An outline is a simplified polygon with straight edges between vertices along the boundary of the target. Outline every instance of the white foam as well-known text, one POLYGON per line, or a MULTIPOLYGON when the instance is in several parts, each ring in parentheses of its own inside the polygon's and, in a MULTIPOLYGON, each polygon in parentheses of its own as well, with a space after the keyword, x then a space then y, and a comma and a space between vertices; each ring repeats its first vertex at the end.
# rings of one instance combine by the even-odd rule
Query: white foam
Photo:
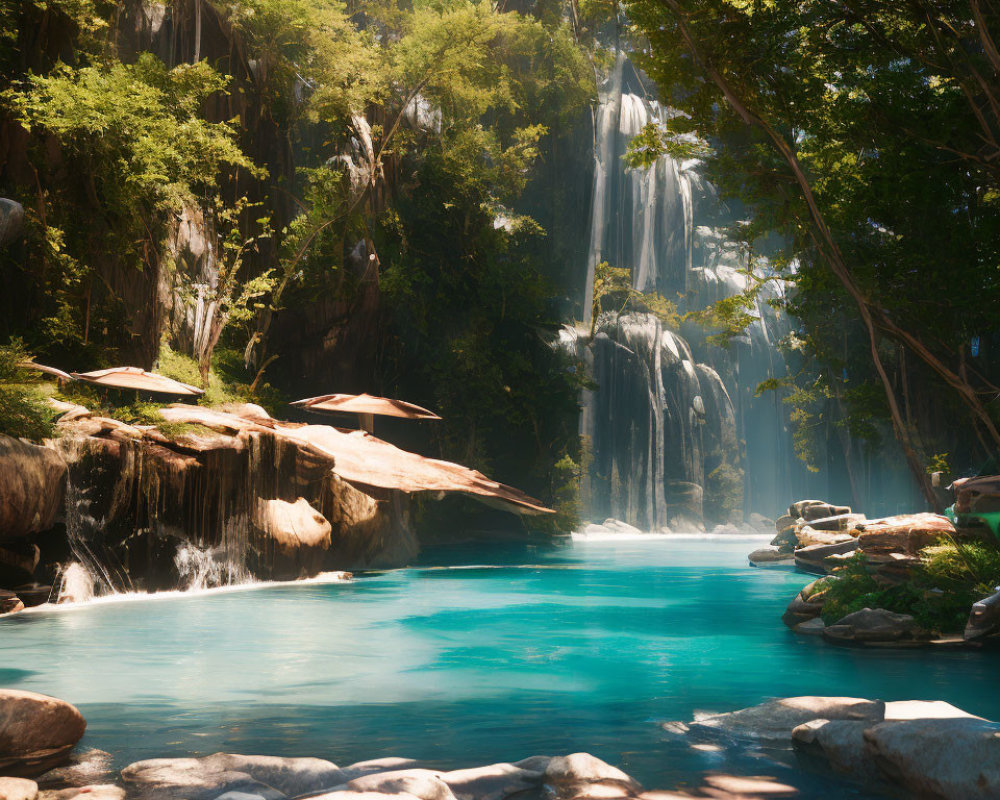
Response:
POLYGON ((55 604, 47 603, 22 610, 18 615, 75 611, 95 606, 120 603, 161 601, 220 594, 225 594, 301 584, 321 584, 344 583, 351 581, 351 572, 323 572, 313 577, 289 581, 249 581, 242 583, 206 588, 177 589, 154 592, 126 592, 103 595, 83 601, 74 601, 55 604))

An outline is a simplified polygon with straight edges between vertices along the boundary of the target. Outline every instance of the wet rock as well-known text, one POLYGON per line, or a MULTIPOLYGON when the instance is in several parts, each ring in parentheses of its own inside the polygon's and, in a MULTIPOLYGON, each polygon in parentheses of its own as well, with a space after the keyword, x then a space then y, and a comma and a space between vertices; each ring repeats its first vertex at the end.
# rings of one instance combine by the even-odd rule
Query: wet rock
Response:
POLYGON ((867 749, 864 737, 865 730, 873 726, 871 722, 851 720, 835 720, 817 719, 796 727, 792 732, 792 742, 796 749, 820 759, 837 772, 847 774, 863 782, 870 783, 882 780, 882 775, 874 759, 867 749))
POLYGON ((828 503, 812 501, 802 507, 800 516, 808 522, 833 517, 838 517, 851 514, 852 510, 850 507, 833 505, 828 503))
POLYGON ((342 782, 346 783, 357 778, 376 773, 403 770, 418 767, 418 762, 412 759, 397 757, 385 757, 355 763, 339 769, 343 776, 342 782))
POLYGON ((38 796, 38 786, 34 781, 22 778, 12 777, 0 777, 0 800, 35 800, 38 796))
POLYGON ((404 792, 388 794, 384 793, 365 791, 365 792, 340 789, 337 789, 301 798, 296 798, 296 800, 419 800, 419 798, 404 792))
POLYGON ((751 552, 748 557, 751 564, 757 566, 782 562, 790 562, 794 560, 794 555, 791 553, 784 553, 776 547, 759 548, 751 552))
MULTIPOLYGON (((125 789, 112 784, 102 784, 55 790, 49 790, 40 792, 38 800, 125 800, 126 794, 125 789)), ((258 800, 255 796, 252 800, 258 800)))
POLYGON ((781 783, 770 777, 758 776, 736 776, 724 774, 707 775, 704 780, 711 796, 736 800, 744 798, 774 798, 798 796, 799 792, 795 787, 781 783))
POLYGON ((786 743, 790 742, 793 729, 807 722, 817 719, 840 720, 859 720, 878 723, 884 719, 885 703, 858 698, 802 696, 771 701, 760 705, 728 713, 703 717, 689 724, 692 734, 721 735, 734 738, 786 743))
POLYGON ((342 784, 345 776, 333 763, 316 758, 286 758, 218 753, 202 758, 154 759, 134 763, 122 770, 122 776, 129 790, 129 795, 146 800, 212 800, 227 792, 242 792, 263 797, 267 800, 282 800, 286 797, 316 792, 342 784))
POLYGON ((53 525, 62 509, 65 487, 66 465, 55 449, 31 444, 0 434, 0 485, 4 488, 0 496, 0 541, 9 541, 49 529, 53 525))
POLYGON ((822 635, 826 625, 820 617, 815 617, 799 623, 794 626, 793 630, 797 633, 805 635, 822 635))
POLYGON ((636 794, 642 791, 641 785, 624 772, 587 753, 578 753, 554 758, 550 762, 544 774, 544 781, 558 797, 569 798, 586 796, 593 797, 597 787, 602 787, 611 796, 627 796, 636 794))
POLYGON ((857 524, 865 521, 866 517, 861 514, 846 513, 840 515, 809 520, 808 525, 815 530, 832 532, 841 531, 849 531, 855 528, 857 524))
POLYGON ((825 628, 824 635, 827 639, 838 641, 850 641, 870 643, 884 643, 928 639, 929 635, 916 622, 912 615, 900 614, 879 608, 874 609, 866 608, 850 614, 825 628))
POLYGON ((311 506, 305 498, 299 497, 293 504, 279 499, 265 500, 258 499, 255 516, 255 525, 268 536, 270 547, 269 560, 272 565, 272 573, 275 579, 292 579, 311 576, 322 572, 324 557, 331 544, 331 523, 311 506))
POLYGON ((782 617, 782 621, 788 626, 793 628, 801 623, 819 616, 824 604, 824 594, 828 581, 833 580, 827 576, 811 582, 804 587, 788 605, 782 617))
MULTIPOLYGON (((449 787, 458 800, 499 800, 540 785, 543 778, 544 770, 529 770, 506 762, 487 766, 453 771, 441 774, 441 778, 449 787)), ((548 759, 544 764, 547 768, 548 759)))
POLYGON ((0 585, 14 586, 31 581, 40 559, 40 551, 37 545, 23 541, 15 541, 0 545, 0 585))
POLYGON ((21 777, 35 777, 66 761, 70 752, 83 735, 87 724, 79 711, 70 704, 52 697, 31 692, 9 689, 0 689, 0 773, 21 777))
POLYGON ((27 608, 39 606, 49 601, 52 593, 52 587, 48 585, 36 584, 24 584, 26 585, 15 586, 14 591, 24 604, 27 608))
POLYGON ((333 787, 358 792, 371 792, 383 794, 408 794, 426 800, 455 800, 455 796, 443 779, 443 773, 424 769, 410 769, 376 773, 355 779, 342 786, 333 787))
POLYGON ((976 800, 1000 797, 1000 724, 970 717, 954 719, 918 719, 906 721, 889 721, 864 731, 866 745, 881 770, 891 782, 906 788, 916 796, 976 800))
POLYGON ((36 779, 42 789, 49 790, 109 783, 113 780, 112 757, 110 753, 96 749, 90 749, 85 751, 72 753, 65 765, 46 772, 36 779))
POLYGON ((12 613, 23 610, 25 607, 20 598, 14 592, 0 589, 0 614, 12 613))

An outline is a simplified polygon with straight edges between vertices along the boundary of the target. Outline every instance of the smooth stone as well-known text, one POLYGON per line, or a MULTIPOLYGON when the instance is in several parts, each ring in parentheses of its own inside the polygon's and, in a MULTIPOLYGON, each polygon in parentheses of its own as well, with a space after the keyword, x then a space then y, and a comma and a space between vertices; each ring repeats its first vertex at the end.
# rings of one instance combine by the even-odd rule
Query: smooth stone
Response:
POLYGON ((509 763, 499 763, 486 766, 443 773, 440 777, 449 787, 458 800, 499 800, 541 784, 544 771, 533 771, 521 768, 509 763))
POLYGON ((0 589, 0 614, 14 613, 25 609, 25 607, 22 601, 17 594, 11 591, 0 589))
POLYGON ((65 461, 55 449, 27 443, 0 433, 0 485, 5 489, 0 496, 0 541, 10 541, 50 529, 62 510, 67 468, 65 461))
POLYGON ((35 800, 38 796, 38 786, 34 781, 22 778, 14 777, 0 777, 0 800, 35 800))
POLYGON ((85 731, 86 722, 78 709, 62 700, 37 693, 12 689, 0 689, 0 772, 14 777, 35 777, 64 762, 85 731))
POLYGON ((864 731, 866 745, 882 771, 890 781, 909 790, 919 797, 960 798, 964 800, 989 800, 1000 796, 1000 724, 974 718, 892 720, 864 731))
POLYGON ((961 718, 982 720, 983 718, 968 713, 945 701, 930 701, 908 700, 906 701, 892 701, 886 702, 885 721, 906 721, 920 719, 948 719, 961 718))
POLYGON ((553 757, 540 755, 538 756, 532 756, 513 763, 513 766, 532 772, 539 772, 544 773, 547 769, 553 757))
POLYGON ((36 779, 42 789, 58 789, 110 783, 113 778, 112 757, 110 753, 95 748, 81 752, 73 753, 66 764, 46 772, 36 779))
POLYGON ((39 800, 125 800, 126 796, 125 790, 118 786, 110 784, 100 784, 56 790, 42 791, 39 795, 39 800))
POLYGON ((360 792, 372 792, 382 794, 409 794, 424 800, 455 800, 455 796, 443 778, 443 773, 425 769, 410 769, 376 773, 355 779, 342 786, 336 786, 332 788, 360 792))
POLYGON ((601 784, 625 790, 631 795, 642 791, 641 785, 626 773, 587 753, 576 753, 571 755, 552 758, 544 774, 544 781, 559 797, 576 797, 591 784, 601 784))
POLYGON ((865 608, 847 615, 824 629, 824 637, 837 641, 848 641, 880 643, 922 638, 924 633, 912 616, 893 612, 879 608, 873 609, 865 608))
POLYGON ((801 622, 794 626, 793 630, 797 633, 805 635, 822 635, 826 627, 824 622, 819 616, 814 618, 801 622))
POLYGON ((795 749, 823 758, 830 767, 837 772, 849 775, 856 779, 866 783, 882 780, 882 775, 874 759, 867 749, 864 737, 864 731, 872 726, 871 722, 850 720, 834 720, 818 719, 806 723, 795 728, 792 732, 792 741, 795 749))
POLYGON ((145 800, 213 800, 226 792, 239 791, 262 796, 266 800, 285 800, 287 794, 251 776, 248 772, 227 768, 225 758, 218 758, 229 754, 217 754, 203 758, 154 759, 136 762, 123 769, 121 775, 129 790, 129 796, 145 800))
POLYGON ((343 777, 342 783, 346 783, 357 778, 373 774, 419 767, 417 760, 398 757, 384 757, 380 758, 362 761, 340 768, 343 777))
POLYGON ((297 800, 420 800, 413 795, 408 794, 404 792, 400 793, 391 793, 387 794, 378 792, 356 791, 340 789, 335 789, 327 792, 294 799, 297 800))
POLYGON ((782 552, 776 547, 759 548, 750 553, 748 557, 749 561, 752 565, 757 566, 765 564, 794 561, 794 554, 782 552))
POLYGON ((885 705, 882 701, 871 701, 862 698, 802 696, 776 700, 733 712, 703 717, 690 723, 691 732, 784 743, 790 743, 792 732, 798 726, 815 719, 837 719, 860 720, 872 723, 880 722, 884 719, 885 705))
POLYGON ((33 584, 14 587, 14 591, 26 607, 35 607, 49 602, 52 592, 52 586, 48 585, 33 584))

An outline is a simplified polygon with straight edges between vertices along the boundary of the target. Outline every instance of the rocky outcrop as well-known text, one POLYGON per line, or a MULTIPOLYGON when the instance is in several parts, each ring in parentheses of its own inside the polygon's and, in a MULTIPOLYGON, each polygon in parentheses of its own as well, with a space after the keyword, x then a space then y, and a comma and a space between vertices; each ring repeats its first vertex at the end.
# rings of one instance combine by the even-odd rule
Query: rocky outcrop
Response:
POLYGON ((62 511, 66 465, 57 452, 51 448, 30 444, 0 434, 0 543, 20 539, 51 527, 62 511))
POLYGON ((930 633, 921 628, 912 616, 893 612, 883 609, 865 608, 856 612, 849 614, 832 624, 825 627, 823 634, 827 639, 843 642, 872 643, 889 643, 902 644, 908 642, 922 642, 932 639, 930 633))
POLYGON ((83 735, 87 724, 78 710, 68 703, 45 695, 11 689, 0 689, 0 774, 19 777, 34 777, 66 761, 72 749, 83 735))
POLYGON ((254 522, 255 526, 268 537, 271 553, 272 574, 276 577, 286 579, 314 575, 321 571, 325 556, 331 545, 331 523, 300 496, 293 504, 280 499, 266 500, 258 499, 254 522))

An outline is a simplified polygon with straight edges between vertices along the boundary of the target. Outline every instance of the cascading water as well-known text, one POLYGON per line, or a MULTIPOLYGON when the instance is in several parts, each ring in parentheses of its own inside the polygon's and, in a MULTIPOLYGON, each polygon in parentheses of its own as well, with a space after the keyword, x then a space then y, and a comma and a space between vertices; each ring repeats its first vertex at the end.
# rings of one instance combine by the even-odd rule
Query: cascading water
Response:
MULTIPOLYGON (((766 280, 751 313, 758 318, 726 349, 710 343, 706 330, 691 322, 670 331, 653 313, 603 313, 595 323, 591 318, 596 267, 602 262, 630 269, 633 290, 674 300, 681 312, 703 309, 721 299, 743 293, 751 279, 748 254, 725 233, 735 219, 719 202, 711 185, 699 174, 699 162, 661 156, 651 168, 630 170, 622 159, 631 141, 651 122, 663 123, 672 112, 658 102, 627 88, 626 73, 635 74, 628 61, 620 57, 600 96, 595 128, 595 171, 590 243, 583 302, 584 328, 564 330, 563 344, 587 364, 599 389, 582 393, 581 433, 591 450, 591 464, 583 492, 591 519, 617 518, 646 530, 687 528, 748 518, 753 511, 771 516, 796 494, 808 494, 809 475, 794 457, 786 410, 777 391, 758 396, 756 389, 762 381, 787 375, 786 363, 775 345, 791 331, 789 318, 769 304, 785 290, 780 280, 766 280)), ((757 259, 753 281, 767 278, 757 259)))

